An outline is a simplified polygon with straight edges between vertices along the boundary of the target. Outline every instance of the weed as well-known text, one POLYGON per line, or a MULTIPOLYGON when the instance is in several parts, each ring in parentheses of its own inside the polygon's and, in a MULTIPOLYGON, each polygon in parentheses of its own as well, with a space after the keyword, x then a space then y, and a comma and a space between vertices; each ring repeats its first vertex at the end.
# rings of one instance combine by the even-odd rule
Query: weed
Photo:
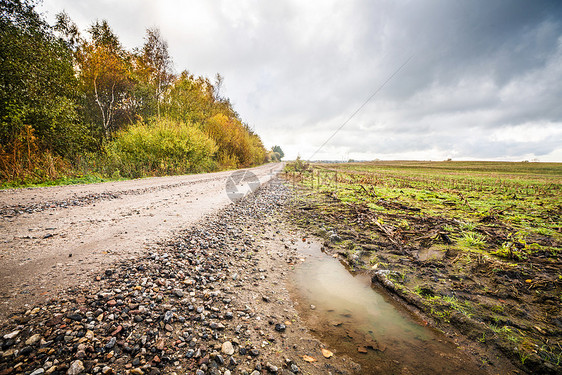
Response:
POLYGON ((485 247, 487 245, 485 239, 482 235, 473 232, 469 232, 464 234, 462 238, 461 236, 460 242, 466 246, 480 249, 485 247))
POLYGON ((461 230, 466 231, 472 231, 476 229, 476 225, 473 223, 465 221, 461 221, 463 222, 460 222, 460 226, 461 230))
POLYGON ((507 338, 508 340, 513 342, 516 343, 520 340, 519 339, 517 336, 511 335, 507 335, 507 338))
POLYGON ((495 305, 491 307, 491 310, 496 313, 503 313, 504 309, 504 307, 500 305, 495 305))

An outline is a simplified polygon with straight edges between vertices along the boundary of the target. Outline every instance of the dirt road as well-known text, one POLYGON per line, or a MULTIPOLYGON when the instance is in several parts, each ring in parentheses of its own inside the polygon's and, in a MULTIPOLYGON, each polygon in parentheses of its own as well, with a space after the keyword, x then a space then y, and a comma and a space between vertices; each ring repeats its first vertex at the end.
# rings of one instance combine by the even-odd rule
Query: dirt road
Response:
MULTIPOLYGON (((231 203, 224 186, 232 171, 209 174, 152 178, 109 183, 0 191, 0 319, 27 305, 32 305, 55 296, 63 290, 84 280, 104 267, 118 260, 138 257, 153 245, 172 236, 178 230, 185 229, 205 216, 231 203)), ((282 168, 282 163, 260 166, 251 170, 263 183, 270 179, 274 173, 282 168)))

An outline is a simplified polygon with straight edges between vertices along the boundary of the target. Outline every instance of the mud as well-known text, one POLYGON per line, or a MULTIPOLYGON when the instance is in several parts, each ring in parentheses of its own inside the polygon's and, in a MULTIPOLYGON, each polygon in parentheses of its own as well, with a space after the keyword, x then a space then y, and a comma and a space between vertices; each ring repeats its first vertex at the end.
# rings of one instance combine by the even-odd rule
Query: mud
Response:
MULTIPOLYGON (((465 252, 454 249, 445 227, 458 227, 461 222, 441 217, 434 217, 402 208, 402 212, 396 212, 394 204, 389 212, 373 211, 363 205, 340 202, 333 193, 322 194, 304 189, 297 194, 291 217, 296 224, 323 238, 326 253, 337 256, 351 268, 369 274, 374 284, 386 290, 398 301, 407 306, 434 327, 439 329, 491 369, 501 369, 500 374, 509 372, 554 374, 561 372, 562 344, 562 313, 560 307, 562 284, 559 273, 562 266, 560 258, 538 252, 521 262, 506 262, 485 254, 465 252), (406 219, 408 228, 400 227, 406 219)), ((494 226, 477 227, 490 243, 503 243, 511 229, 499 223, 494 226)))

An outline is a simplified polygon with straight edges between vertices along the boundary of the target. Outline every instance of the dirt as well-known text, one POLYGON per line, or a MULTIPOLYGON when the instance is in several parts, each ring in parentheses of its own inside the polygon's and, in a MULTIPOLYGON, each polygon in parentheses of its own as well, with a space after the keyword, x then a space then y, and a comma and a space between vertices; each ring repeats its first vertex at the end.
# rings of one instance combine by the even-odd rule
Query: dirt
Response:
MULTIPOLYGON (((91 278, 92 274, 117 261, 142 256, 151 244, 170 238, 174 233, 195 223, 206 215, 231 203, 225 189, 227 178, 233 173, 229 171, 209 174, 152 178, 96 184, 7 190, 0 191, 0 319, 17 310, 56 296, 70 286, 91 278)), ((262 166, 251 170, 263 182, 269 180, 275 171, 282 167, 281 163, 262 166)))
MULTIPOLYGON (((562 312, 559 307, 562 285, 559 274, 562 267, 561 258, 539 252, 521 262, 505 262, 483 254, 451 250, 452 242, 443 228, 447 226, 459 226, 454 220, 426 215, 400 207, 401 213, 391 203, 387 211, 374 212, 362 204, 341 203, 333 193, 320 194, 306 189, 300 191, 292 215, 293 222, 323 238, 326 252, 340 257, 351 269, 369 274, 374 284, 387 291, 398 301, 452 338, 491 368, 503 369, 502 373, 513 371, 552 374, 561 373, 562 341, 562 312), (399 225, 406 221, 410 224, 406 230, 399 225)), ((513 230, 498 222, 494 227, 477 228, 486 238, 487 242, 497 241, 501 244, 513 230)))

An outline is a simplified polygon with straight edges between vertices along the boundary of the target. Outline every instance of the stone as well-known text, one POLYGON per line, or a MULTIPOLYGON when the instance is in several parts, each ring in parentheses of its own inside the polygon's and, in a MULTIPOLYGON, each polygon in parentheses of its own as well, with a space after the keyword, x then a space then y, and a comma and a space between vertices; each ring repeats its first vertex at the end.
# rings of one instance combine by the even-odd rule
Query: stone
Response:
POLYGON ((27 346, 23 348, 22 348, 19 353, 21 355, 27 356, 33 352, 33 348, 31 346, 27 346))
POLYGON ((114 347, 117 339, 115 338, 117 337, 113 337, 106 343, 105 347, 106 349, 110 349, 114 347))
POLYGON ((277 373, 279 371, 278 367, 273 365, 270 363, 266 363, 266 368, 269 372, 273 373, 277 373))
POLYGON ((168 323, 172 320, 173 316, 173 312, 169 310, 170 311, 166 311, 166 313, 164 315, 164 322, 167 323, 168 323))
POLYGON ((84 373, 85 368, 82 361, 80 360, 75 360, 70 366, 67 372, 67 375, 77 375, 82 373, 83 371, 84 373))
POLYGON ((279 323, 275 325, 275 330, 279 332, 284 332, 286 329, 286 325, 282 323, 279 323))
POLYGON ((164 350, 165 346, 165 340, 162 338, 161 338, 157 340, 155 345, 156 349, 160 350, 164 350))
POLYGON ((218 364, 222 366, 224 363, 224 358, 219 354, 218 353, 215 357, 215 360, 218 364))
POLYGON ((8 334, 6 334, 2 337, 6 340, 12 339, 16 337, 20 332, 19 330, 16 330, 8 334))
POLYGON ((140 368, 135 368, 131 370, 130 369, 130 374, 135 375, 144 375, 144 371, 140 368))
POLYGON ((35 334, 31 336, 25 341, 26 346, 27 345, 33 345, 37 343, 41 338, 41 335, 39 334, 35 334))
POLYGON ((43 368, 39 368, 35 370, 29 375, 40 375, 45 373, 45 370, 43 368))
POLYGON ((231 355, 233 355, 235 351, 233 345, 230 341, 227 341, 223 343, 221 349, 222 353, 223 353, 230 356, 231 355))
POLYGON ((76 313, 74 314, 70 314, 69 313, 68 318, 74 321, 81 321, 83 318, 84 317, 80 314, 76 313))

